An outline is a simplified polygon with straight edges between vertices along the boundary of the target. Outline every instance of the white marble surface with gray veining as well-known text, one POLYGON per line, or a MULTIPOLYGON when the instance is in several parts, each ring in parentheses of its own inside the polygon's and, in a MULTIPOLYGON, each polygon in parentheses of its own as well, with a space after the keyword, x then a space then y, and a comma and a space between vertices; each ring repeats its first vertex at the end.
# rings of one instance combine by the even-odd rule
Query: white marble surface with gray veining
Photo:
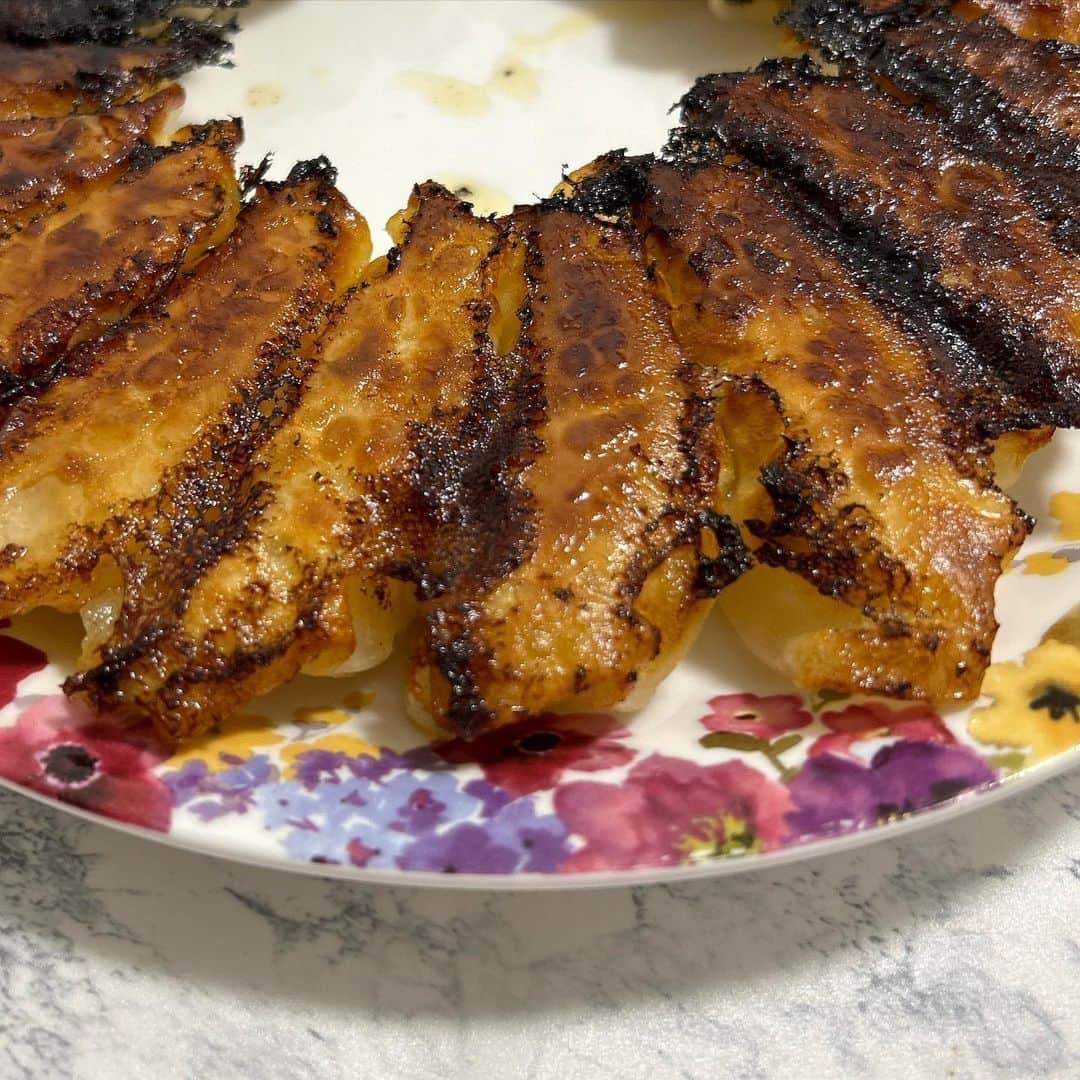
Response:
POLYGON ((1034 791, 909 837, 772 871, 679 886, 557 894, 490 894, 361 887, 216 862, 82 823, 10 793, 0 791, 0 1077, 302 1078, 525 1077, 1077 1077, 1080 1067, 1080 772, 1034 791))

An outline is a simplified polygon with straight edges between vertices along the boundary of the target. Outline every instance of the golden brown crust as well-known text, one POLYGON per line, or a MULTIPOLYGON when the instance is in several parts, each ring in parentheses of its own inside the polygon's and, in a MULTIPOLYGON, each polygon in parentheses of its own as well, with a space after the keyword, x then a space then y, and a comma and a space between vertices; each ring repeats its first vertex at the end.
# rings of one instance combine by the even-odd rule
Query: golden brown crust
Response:
POLYGON ((169 116, 183 104, 183 91, 175 83, 147 100, 119 106, 109 112, 57 118, 0 121, 0 237, 10 233, 62 202, 69 208, 110 182, 129 165, 133 152, 142 145, 161 142, 169 116))
POLYGON ((499 386, 477 394, 476 411, 438 451, 444 474, 457 472, 452 456, 460 452, 466 476, 474 459, 495 458, 453 493, 466 507, 466 520, 450 553, 451 587, 430 606, 413 664, 409 687, 415 704, 436 723, 468 736, 531 710, 611 707, 663 677, 691 641, 713 594, 744 569, 742 543, 727 521, 711 517, 717 480, 715 429, 698 421, 706 406, 698 376, 672 337, 666 313, 652 296, 637 238, 575 212, 554 207, 515 211, 506 242, 522 252, 528 285, 518 363, 499 386))
POLYGON ((875 252, 880 271, 893 271, 896 295, 918 292, 959 332, 977 347, 980 357, 1016 398, 1016 406, 997 421, 1008 427, 1080 421, 1080 263, 1055 249, 1048 228, 1032 214, 1023 193, 999 169, 956 151, 932 121, 851 79, 825 77, 807 63, 770 62, 748 75, 705 77, 688 95, 684 109, 690 122, 717 126, 739 151, 762 163, 803 193, 803 200, 834 228, 837 250, 855 258, 861 250, 875 252), (1020 422, 1008 424, 1013 410, 1020 422))
MULTIPOLYGON (((236 230, 186 279, 176 282, 160 303, 132 318, 103 342, 76 351, 63 378, 36 400, 22 402, 12 410, 0 434, 0 610, 12 615, 43 603, 72 611, 120 584, 122 574, 132 595, 176 591, 180 576, 200 573, 200 564, 188 558, 201 525, 213 525, 213 508, 230 504, 229 474, 244 474, 251 451, 289 409, 310 356, 310 338, 370 250, 366 229, 324 175, 261 189, 241 215, 236 230), (157 571, 162 558, 172 552, 172 574, 157 571)), ((108 688, 108 668, 98 672, 98 685, 108 688)))

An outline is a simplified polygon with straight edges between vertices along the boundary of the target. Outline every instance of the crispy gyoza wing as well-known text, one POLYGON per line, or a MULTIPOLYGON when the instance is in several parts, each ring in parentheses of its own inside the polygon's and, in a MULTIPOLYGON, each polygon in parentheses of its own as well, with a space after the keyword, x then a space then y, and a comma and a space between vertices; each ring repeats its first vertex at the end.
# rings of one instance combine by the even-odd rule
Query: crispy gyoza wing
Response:
POLYGON ((1027 38, 1057 40, 1072 43, 1080 43, 1080 0, 962 0, 952 6, 962 14, 977 13, 987 13, 1012 32, 1027 38))
POLYGON ((66 44, 31 47, 0 41, 0 119, 23 119, 35 117, 59 117, 75 112, 96 112, 152 93, 163 83, 198 65, 217 62, 228 48, 218 29, 186 21, 168 27, 157 39, 148 42, 137 38, 121 46, 93 44, 66 44))
POLYGON ((231 157, 241 135, 237 122, 216 123, 190 132, 187 141, 160 148, 144 146, 120 180, 29 225, 0 246, 0 405, 8 404, 48 383, 57 373, 57 366, 70 346, 91 339, 155 295, 179 273, 190 268, 207 249, 225 237, 234 225, 240 197, 231 157))
POLYGON ((800 0, 783 18, 798 32, 821 47, 827 57, 881 79, 927 105, 940 120, 950 139, 967 151, 1008 171, 1029 197, 1041 216, 1055 227, 1055 240, 1070 251, 1080 251, 1080 227, 1075 210, 1080 200, 1080 49, 1020 39, 988 18, 969 22, 949 12, 947 5, 906 0, 881 4, 862 0, 800 0))
POLYGON ((1055 249, 1046 226, 1031 213, 1026 199, 1005 174, 983 162, 958 153, 932 121, 855 81, 822 76, 810 63, 768 62, 747 75, 709 76, 699 80, 683 104, 689 122, 719 128, 737 150, 767 166, 805 193, 804 203, 834 225, 853 261, 870 252, 879 271, 892 264, 895 280, 892 289, 899 298, 913 290, 930 300, 956 330, 978 346, 979 354, 1005 382, 1026 415, 998 418, 1000 429, 1080 422, 1080 262, 1055 249))
POLYGON ((677 661, 694 636, 715 594, 745 568, 745 552, 736 527, 711 509, 715 506, 719 451, 697 373, 673 339, 666 313, 652 295, 636 235, 555 205, 514 211, 507 240, 522 255, 527 286, 521 342, 506 371, 479 383, 471 410, 457 426, 427 433, 420 477, 433 502, 445 500, 462 515, 440 549, 447 589, 428 609, 410 673, 411 697, 420 715, 464 737, 527 713, 559 708, 604 708, 647 694, 677 661))
POLYGON ((332 302, 352 281, 370 249, 366 228, 325 177, 301 169, 297 179, 259 189, 229 238, 200 263, 191 277, 176 281, 161 301, 117 327, 107 339, 77 349, 64 376, 39 397, 19 402, 0 429, 0 609, 6 617, 42 604, 70 611, 100 600, 87 616, 94 636, 101 621, 111 624, 123 578, 169 582, 154 570, 163 553, 175 552, 182 573, 199 574, 199 564, 189 557, 198 526, 215 531, 205 512, 215 500, 221 513, 229 503, 227 476, 250 456, 250 446, 268 435, 293 402, 311 351, 311 341, 332 302))
POLYGON ((734 477, 722 504, 741 521, 759 566, 722 594, 719 603, 757 652, 804 687, 848 693, 862 691, 944 702, 977 695, 995 633, 994 583, 1026 534, 1025 520, 991 481, 984 442, 956 424, 939 400, 951 396, 936 358, 882 314, 850 274, 800 227, 781 188, 754 165, 721 163, 701 165, 645 164, 636 186, 636 214, 679 340, 692 358, 717 375, 717 415, 735 457, 734 477))
POLYGON ((373 265, 362 284, 328 328, 298 409, 261 451, 228 500, 215 499, 189 511, 207 521, 198 536, 207 546, 175 551, 176 576, 192 565, 184 593, 154 596, 132 582, 121 617, 80 686, 102 701, 149 713, 169 738, 180 739, 203 730, 257 694, 291 679, 304 667, 321 672, 362 669, 384 660, 397 632, 413 615, 412 587, 391 578, 393 572, 420 578, 417 547, 430 531, 410 491, 418 426, 463 406, 482 360, 493 350, 485 337, 490 305, 499 298, 497 286, 488 284, 487 259, 499 230, 436 184, 427 184, 416 190, 405 218, 394 226, 401 245, 388 259, 373 265), (223 530, 230 544, 218 543, 223 530))
POLYGON ((183 104, 183 92, 175 83, 147 100, 119 106, 106 113, 76 115, 58 118, 0 121, 0 238, 63 202, 68 209, 114 180, 129 164, 137 148, 162 142, 169 116, 183 104))

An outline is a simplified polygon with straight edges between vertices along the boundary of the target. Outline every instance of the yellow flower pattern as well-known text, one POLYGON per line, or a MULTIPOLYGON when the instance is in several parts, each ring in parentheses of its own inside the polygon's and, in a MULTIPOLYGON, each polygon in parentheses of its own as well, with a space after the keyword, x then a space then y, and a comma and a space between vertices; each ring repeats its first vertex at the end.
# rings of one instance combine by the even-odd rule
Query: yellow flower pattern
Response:
POLYGON ((1070 562, 1052 552, 1037 552, 1025 557, 1023 561, 1023 570, 1024 574, 1045 576, 1057 574, 1069 568, 1070 562))
POLYGON ((969 732, 980 742, 1028 749, 1026 764, 1035 763, 1080 745, 1080 644, 1048 637, 1020 661, 992 664, 984 680, 983 691, 995 699, 992 704, 973 710, 969 722, 969 732))
POLYGON ((323 707, 302 708, 295 710, 294 717, 299 724, 323 727, 330 727, 339 726, 348 720, 348 714, 342 710, 337 708, 322 706, 323 707))
MULTIPOLYGON (((361 738, 340 732, 322 735, 327 729, 340 727, 350 719, 348 712, 332 705, 295 709, 293 718, 303 731, 291 740, 269 717, 252 714, 242 714, 225 721, 206 734, 194 740, 166 761, 168 768, 180 770, 188 762, 203 761, 210 773, 221 772, 234 766, 238 760, 246 760, 259 751, 279 746, 279 755, 289 777, 295 774, 295 758, 304 751, 315 749, 346 753, 351 756, 363 754, 379 757, 379 748, 361 738)), ((348 708, 362 709, 374 702, 374 694, 366 692, 348 694, 344 702, 348 708)))
POLYGON ((235 758, 246 758, 256 750, 285 742, 285 736, 277 731, 272 720, 266 717, 252 714, 241 714, 219 724, 216 728, 186 745, 184 749, 168 759, 166 763, 170 768, 179 769, 189 761, 201 760, 205 762, 210 772, 218 772, 231 767, 234 762, 223 760, 222 755, 235 758))
POLYGON ((1071 541, 1080 540, 1080 493, 1074 492, 1060 491, 1051 496, 1049 504, 1051 515, 1059 521, 1058 538, 1071 541))

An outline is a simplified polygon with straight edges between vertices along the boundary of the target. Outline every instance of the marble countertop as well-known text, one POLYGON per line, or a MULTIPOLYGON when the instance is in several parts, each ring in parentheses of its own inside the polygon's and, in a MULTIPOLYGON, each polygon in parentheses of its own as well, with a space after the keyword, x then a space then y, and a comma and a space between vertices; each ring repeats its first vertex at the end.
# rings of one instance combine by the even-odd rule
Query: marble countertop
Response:
POLYGON ((681 886, 555 894, 478 894, 361 887, 236 866, 165 848, 66 817, 11 793, 0 792, 0 1077, 380 1077, 866 1077, 1019 1077, 1080 1075, 1080 771, 1037 790, 906 838, 773 871, 681 886))

